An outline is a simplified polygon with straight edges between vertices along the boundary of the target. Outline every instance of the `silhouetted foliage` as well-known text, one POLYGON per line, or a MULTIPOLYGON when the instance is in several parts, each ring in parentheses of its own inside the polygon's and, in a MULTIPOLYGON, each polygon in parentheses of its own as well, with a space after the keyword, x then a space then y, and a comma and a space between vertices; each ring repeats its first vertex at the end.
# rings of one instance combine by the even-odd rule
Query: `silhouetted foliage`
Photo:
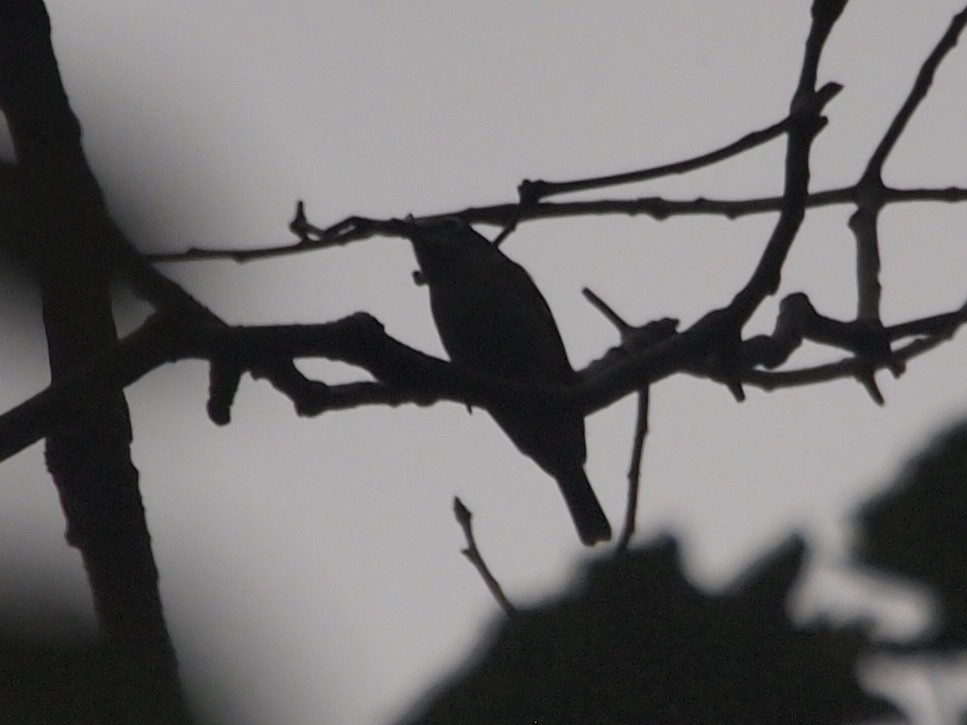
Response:
POLYGON ((410 725, 473 723, 693 723, 771 723, 824 724, 853 721, 892 711, 888 705, 864 693, 855 679, 856 658, 866 642, 858 633, 816 626, 792 627, 785 610, 786 597, 801 568, 804 546, 796 540, 773 552, 729 591, 715 596, 698 591, 682 574, 676 542, 667 540, 591 565, 584 583, 568 597, 510 617, 498 628, 484 655, 463 674, 421 707, 422 713, 405 720, 410 725))
MULTIPOLYGON (((49 638, 40 633, 25 633, 14 628, 0 627, 0 725, 98 725, 111 723, 147 725, 155 723, 170 725, 189 725, 192 721, 180 710, 172 708, 163 691, 164 678, 152 672, 149 666, 119 657, 117 651, 89 638, 49 638)), ((159 670, 166 665, 157 663, 159 670)))
POLYGON ((857 515, 862 532, 857 545, 857 555, 863 562, 899 575, 925 587, 939 597, 941 626, 932 644, 941 647, 964 647, 967 643, 967 420, 939 437, 918 457, 912 461, 893 487, 864 506, 857 515))

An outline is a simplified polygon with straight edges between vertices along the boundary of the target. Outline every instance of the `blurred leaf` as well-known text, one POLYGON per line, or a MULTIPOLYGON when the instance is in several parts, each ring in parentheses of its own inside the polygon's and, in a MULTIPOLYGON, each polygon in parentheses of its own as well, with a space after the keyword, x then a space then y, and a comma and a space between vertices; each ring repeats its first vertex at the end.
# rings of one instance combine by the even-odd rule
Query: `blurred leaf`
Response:
POLYGON ((967 646, 967 421, 938 437, 923 454, 912 462, 888 491, 863 506, 857 514, 860 532, 856 546, 857 556, 865 563, 894 573, 927 587, 940 598, 942 629, 932 644, 944 647, 967 646))

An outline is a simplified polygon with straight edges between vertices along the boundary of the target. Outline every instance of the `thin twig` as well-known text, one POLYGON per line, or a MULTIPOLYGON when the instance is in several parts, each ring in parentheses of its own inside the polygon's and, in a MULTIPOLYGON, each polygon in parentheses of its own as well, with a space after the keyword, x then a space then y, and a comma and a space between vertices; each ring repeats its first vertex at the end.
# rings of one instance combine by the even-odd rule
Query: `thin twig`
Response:
POLYGON ((626 552, 631 539, 636 529, 636 518, 639 494, 644 444, 648 429, 649 402, 650 398, 649 388, 645 387, 639 392, 635 435, 630 467, 628 474, 628 492, 623 529, 616 545, 615 553, 620 554, 626 552))
MULTIPOLYGON (((649 387, 645 386, 639 390, 635 434, 630 466, 628 474, 628 489, 624 522, 621 534, 616 544, 615 553, 620 554, 626 552, 631 538, 636 530, 636 515, 640 489, 641 469, 645 437, 648 431, 649 387)), ((583 288, 582 293, 597 310, 616 327, 624 344, 630 342, 637 329, 621 317, 616 311, 589 288, 583 288)))
MULTIPOLYGON (((864 372, 865 366, 870 366, 870 360, 858 357, 852 357, 836 362, 802 369, 783 371, 772 371, 752 370, 744 372, 742 377, 743 383, 759 387, 768 391, 815 384, 853 377, 864 372)), ((929 351, 943 343, 949 336, 945 335, 917 339, 906 345, 893 351, 893 358, 904 363, 929 351)), ((886 367, 884 362, 879 366, 886 367)))
POLYGON ((609 305, 605 302, 594 292, 589 288, 586 287, 582 289, 582 294, 589 302, 593 306, 610 322, 615 326, 624 341, 628 333, 634 328, 626 321, 609 305))
POLYGON ((702 168, 740 154, 774 139, 783 134, 788 128, 790 119, 786 118, 768 127, 752 132, 733 142, 717 150, 682 161, 666 164, 641 170, 572 181, 552 182, 542 180, 534 181, 525 180, 519 187, 522 205, 526 207, 530 203, 535 203, 552 195, 582 191, 644 181, 677 174, 681 174, 702 168))
MULTIPOLYGON (((856 186, 856 212, 850 217, 849 226, 856 239, 857 263, 856 267, 858 319, 879 322, 882 287, 880 281, 881 262, 878 230, 879 214, 886 201, 885 188, 882 181, 883 166, 916 110, 927 96, 937 69, 942 61, 957 43, 958 37, 967 22, 967 7, 951 20, 947 30, 922 64, 912 88, 871 156, 863 173, 856 186)), ((859 377, 875 399, 880 399, 872 374, 859 377)))
POLYGON ((489 569, 476 544, 472 526, 472 513, 462 502, 459 497, 454 497, 454 515, 462 529, 467 543, 467 548, 460 550, 462 554, 473 564, 496 601, 508 617, 513 617, 518 611, 505 595, 499 583, 489 569))
MULTIPOLYGON (((740 200, 701 198, 689 200, 672 200, 659 197, 628 199, 611 199, 558 203, 544 202, 528 208, 521 216, 524 221, 610 215, 638 216, 646 215, 660 221, 678 216, 711 215, 733 220, 750 215, 775 212, 782 208, 783 199, 780 195, 740 200)), ((193 247, 181 252, 162 252, 145 254, 146 261, 173 263, 207 260, 229 260, 238 262, 305 253, 339 244, 343 245, 375 236, 394 236, 391 232, 374 228, 363 230, 351 226, 348 231, 344 228, 340 237, 256 247, 236 247, 214 248, 193 247)), ((944 202, 955 203, 967 201, 967 189, 958 187, 901 189, 886 187, 883 193, 886 203, 944 202)), ((456 216, 470 223, 505 227, 505 220, 520 207, 516 204, 500 204, 484 207, 472 207, 448 213, 442 216, 456 216)), ((805 203, 807 209, 855 203, 855 186, 820 191, 809 195, 805 203)), ((333 226, 340 228, 342 223, 333 226)))

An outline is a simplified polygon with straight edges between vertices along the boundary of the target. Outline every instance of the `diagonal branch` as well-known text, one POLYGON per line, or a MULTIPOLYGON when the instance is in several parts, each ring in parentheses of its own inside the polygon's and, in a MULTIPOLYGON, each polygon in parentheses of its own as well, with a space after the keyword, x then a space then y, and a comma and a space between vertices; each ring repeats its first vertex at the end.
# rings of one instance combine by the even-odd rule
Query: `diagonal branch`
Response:
POLYGON ((946 56, 957 44, 959 36, 967 23, 967 6, 962 11, 953 17, 947 29, 921 67, 910 92, 868 161, 864 176, 880 176, 886 160, 898 141, 916 110, 928 94, 937 70, 946 56))
POLYGON ((583 191, 645 181, 666 176, 685 173, 702 168, 738 155, 774 139, 785 133, 789 125, 789 119, 786 118, 766 128, 751 132, 740 139, 714 151, 681 161, 641 170, 585 179, 560 182, 524 180, 518 188, 522 206, 527 207, 553 195, 583 191))

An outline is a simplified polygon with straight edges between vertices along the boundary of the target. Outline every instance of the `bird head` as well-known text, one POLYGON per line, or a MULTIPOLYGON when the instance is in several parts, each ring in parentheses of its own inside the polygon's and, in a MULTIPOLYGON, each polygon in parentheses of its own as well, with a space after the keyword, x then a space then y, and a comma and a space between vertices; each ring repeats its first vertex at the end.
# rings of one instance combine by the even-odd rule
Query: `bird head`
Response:
POLYGON ((424 281, 432 285, 447 278, 455 265, 467 259, 467 255, 478 254, 482 251, 492 251, 491 243, 460 218, 453 216, 447 216, 416 221, 411 219, 403 222, 403 232, 412 242, 424 281))

